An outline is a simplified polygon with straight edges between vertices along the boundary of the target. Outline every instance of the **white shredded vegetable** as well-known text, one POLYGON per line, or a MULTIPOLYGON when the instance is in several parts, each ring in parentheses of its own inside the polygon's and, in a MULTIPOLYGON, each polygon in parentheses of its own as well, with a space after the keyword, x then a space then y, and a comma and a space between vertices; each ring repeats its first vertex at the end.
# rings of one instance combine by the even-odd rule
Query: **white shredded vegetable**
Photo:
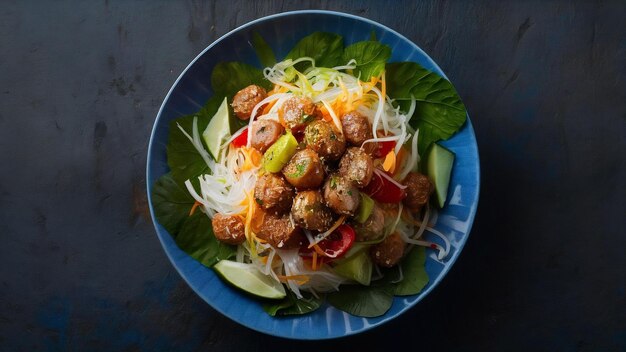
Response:
MULTIPOLYGON (((339 132, 343 133, 341 118, 345 112, 356 110, 368 119, 373 137, 361 143, 361 148, 370 143, 395 142, 394 151, 397 156, 402 151, 404 155, 391 175, 375 167, 374 173, 401 189, 407 189, 401 182, 410 172, 415 170, 420 160, 418 152, 419 132, 410 127, 409 123, 416 110, 417 100, 411 95, 409 110, 405 112, 391 99, 384 94, 384 72, 367 83, 343 71, 356 69, 358 62, 354 60, 332 68, 316 67, 314 58, 305 57, 295 60, 285 60, 263 70, 264 77, 276 87, 268 96, 254 106, 248 124, 237 131, 220 146, 220 162, 216 162, 204 148, 198 129, 197 118, 194 118, 191 134, 178 125, 179 129, 189 140, 208 166, 209 172, 197 178, 197 183, 186 180, 185 185, 190 195, 201 205, 201 211, 211 218, 217 213, 246 217, 246 241, 237 247, 235 261, 252 264, 260 271, 285 285, 300 299, 305 291, 317 295, 324 292, 335 291, 348 280, 334 273, 332 266, 316 260, 318 253, 321 257, 334 258, 332 251, 319 252, 319 248, 304 255, 297 249, 278 249, 256 237, 251 222, 255 221, 253 193, 260 171, 260 165, 251 165, 249 149, 233 147, 231 143, 244 133, 248 134, 246 147, 250 148, 252 140, 252 124, 258 119, 268 119, 282 123, 281 117, 283 104, 293 96, 305 96, 326 110, 324 118, 332 123, 339 132), (294 66, 301 62, 310 62, 312 66, 301 73, 294 66), (273 104, 269 110, 264 107, 273 104)), ((395 219, 387 221, 385 234, 398 233, 406 244, 423 246, 437 250, 439 261, 450 253, 450 242, 444 234, 433 228, 434 224, 429 222, 432 212, 427 203, 421 222, 403 220, 402 215, 405 210, 401 201, 395 219), (444 245, 425 240, 423 236, 425 232, 433 233, 444 245)), ((344 214, 326 231, 318 233, 303 229, 309 248, 319 244, 348 219, 344 214)), ((380 279, 383 275, 375 265, 372 280, 380 279)), ((404 279, 402 268, 398 265, 399 277, 394 283, 404 279)), ((291 226, 297 226, 290 212, 289 219, 291 226)))

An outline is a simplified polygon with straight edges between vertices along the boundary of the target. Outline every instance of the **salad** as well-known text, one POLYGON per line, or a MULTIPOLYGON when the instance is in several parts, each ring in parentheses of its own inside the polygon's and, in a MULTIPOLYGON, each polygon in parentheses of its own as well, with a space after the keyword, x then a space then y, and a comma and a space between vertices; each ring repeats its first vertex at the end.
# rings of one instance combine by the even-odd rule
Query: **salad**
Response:
POLYGON ((445 261, 451 246, 445 235, 434 229, 437 209, 444 207, 455 155, 436 142, 450 137, 465 124, 466 110, 450 82, 414 62, 388 62, 392 55, 391 49, 373 37, 344 47, 342 36, 331 33, 315 32, 299 41, 285 58, 278 62, 270 46, 256 33, 251 40, 263 69, 239 62, 224 62, 217 64, 210 77, 214 95, 199 112, 171 121, 167 155, 170 172, 157 181, 152 192, 157 220, 171 233, 179 247, 201 263, 212 268, 228 283, 258 298, 267 313, 273 315, 305 314, 315 310, 325 301, 339 309, 358 316, 372 317, 384 314, 390 307, 394 296, 412 295, 420 292, 428 282, 425 264, 427 251, 433 251, 437 260, 445 261))

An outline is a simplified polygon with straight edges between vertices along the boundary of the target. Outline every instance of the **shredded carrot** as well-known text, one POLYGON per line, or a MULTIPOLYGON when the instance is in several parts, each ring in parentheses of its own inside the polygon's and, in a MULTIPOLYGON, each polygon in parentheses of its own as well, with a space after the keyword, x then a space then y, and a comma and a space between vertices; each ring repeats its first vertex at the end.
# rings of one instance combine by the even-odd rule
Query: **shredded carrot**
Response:
POLYGON ((254 204, 255 203, 251 194, 246 191, 246 198, 248 201, 248 209, 246 213, 246 217, 244 229, 244 233, 249 242, 251 249, 257 248, 254 244, 254 235, 251 229, 251 222, 255 211, 254 204))
POLYGON ((322 113, 322 117, 324 121, 329 122, 333 121, 332 120, 332 118, 328 110, 324 105, 321 105, 318 107, 320 112, 322 113))
POLYGON ((384 99, 386 96, 386 80, 385 71, 383 71, 381 75, 382 75, 381 84, 381 93, 384 99))
MULTIPOLYGON (((338 227, 344 223, 347 218, 347 215, 343 215, 338 218, 338 219, 331 227, 330 229, 325 232, 325 237, 326 237, 334 232, 338 227)), ((308 248, 314 248, 318 245, 316 243, 308 245, 308 248)), ((321 252, 325 254, 322 255, 327 255, 318 247, 321 252)), ((318 254, 322 254, 319 251, 318 254)))
POLYGON ((319 245, 315 244, 313 245, 314 253, 314 254, 318 254, 323 257, 328 255, 323 251, 319 245))
POLYGON ((315 272, 318 268, 317 267, 317 252, 313 252, 312 263, 312 268, 315 272))
POLYGON ((265 105, 264 110, 263 108, 262 115, 263 115, 267 114, 276 103, 279 100, 277 99, 275 100, 274 100, 265 105))
POLYGON ((260 228, 264 221, 264 216, 265 218, 266 213, 259 208, 255 203, 254 215, 255 214, 251 221, 251 229, 254 233, 255 232, 260 228))
POLYGON ((386 155, 384 162, 383 163, 383 169, 388 172, 393 173, 395 169, 396 163, 396 155, 393 149, 386 155))
POLYGON ((287 127, 287 126, 284 120, 284 111, 283 106, 282 106, 279 108, 277 114, 278 112, 278 118, 279 122, 283 127, 287 127))
POLYGON ((396 156, 396 167, 394 171, 393 173, 392 171, 392 176, 395 176, 402 168, 397 166, 400 165, 404 165, 404 164, 407 160, 408 155, 406 149, 403 147, 401 147, 397 155, 396 156))
POLYGON ((254 148, 243 147, 239 149, 244 154, 244 164, 241 169, 241 171, 246 171, 259 166, 261 162, 263 156, 258 150, 254 148))
POLYGON ((268 92, 268 96, 274 94, 287 92, 287 88, 279 85, 274 85, 274 88, 270 91, 268 92))
POLYGON ((309 276, 305 275, 278 275, 278 277, 281 282, 294 281, 299 285, 302 285, 309 281, 309 276))
POLYGON ((197 201, 196 200, 192 207, 189 213, 189 216, 192 216, 194 213, 196 209, 196 208, 200 205, 202 204, 197 201))

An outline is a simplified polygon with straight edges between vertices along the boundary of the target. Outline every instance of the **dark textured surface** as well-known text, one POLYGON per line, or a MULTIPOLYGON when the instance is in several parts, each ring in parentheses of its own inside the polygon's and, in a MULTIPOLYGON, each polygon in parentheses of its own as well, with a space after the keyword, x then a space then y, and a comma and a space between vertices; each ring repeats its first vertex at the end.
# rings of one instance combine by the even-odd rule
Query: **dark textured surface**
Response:
POLYGON ((626 90, 626 4, 622 2, 364 2, 290 1, 254 4, 244 1, 182 2, 65 2, 3 1, 0 7, 0 225, 0 350, 14 351, 47 350, 213 350, 217 351, 321 349, 384 349, 391 341, 406 341, 417 350, 513 350, 626 351, 626 90), (394 28, 422 47, 443 69, 456 86, 470 112, 479 143, 483 176, 480 205, 472 234, 456 266, 431 295, 402 317, 370 332, 335 341, 304 343, 273 338, 241 327, 215 312, 192 292, 174 270, 161 249, 147 214, 144 171, 148 136, 159 105, 178 74, 210 42, 239 25, 264 15, 302 8, 334 9, 366 17, 394 28))

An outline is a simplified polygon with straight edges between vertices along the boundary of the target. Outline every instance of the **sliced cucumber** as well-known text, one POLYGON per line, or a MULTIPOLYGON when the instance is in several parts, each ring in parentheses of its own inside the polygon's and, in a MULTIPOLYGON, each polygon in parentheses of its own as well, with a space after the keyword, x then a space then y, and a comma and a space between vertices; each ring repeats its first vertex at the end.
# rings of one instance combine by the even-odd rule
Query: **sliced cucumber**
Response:
POLYGON ((334 267, 334 271, 338 274, 344 277, 355 281, 366 286, 370 285, 373 265, 368 250, 363 250, 358 253, 340 262, 334 267))
POLYGON ((231 136, 230 119, 227 98, 224 99, 217 111, 210 121, 207 127, 202 134, 204 141, 208 148, 208 150, 214 160, 219 161, 220 149, 221 145, 231 136))
POLYGON ((361 197, 359 206, 357 210, 357 213, 354 220, 360 223, 364 223, 370 216, 372 212, 374 207, 374 200, 364 193, 360 191, 360 197, 361 197))
POLYGON ((435 190, 435 198, 439 207, 443 209, 447 196, 451 173, 455 157, 454 153, 436 143, 434 143, 430 149, 427 160, 427 173, 431 180, 433 181, 435 190))
POLYGON ((252 264, 248 264, 227 260, 220 260, 214 267, 215 271, 225 280, 229 283, 238 288, 255 296, 270 299, 281 299, 286 297, 286 292, 282 284, 271 277, 262 273, 252 264))

